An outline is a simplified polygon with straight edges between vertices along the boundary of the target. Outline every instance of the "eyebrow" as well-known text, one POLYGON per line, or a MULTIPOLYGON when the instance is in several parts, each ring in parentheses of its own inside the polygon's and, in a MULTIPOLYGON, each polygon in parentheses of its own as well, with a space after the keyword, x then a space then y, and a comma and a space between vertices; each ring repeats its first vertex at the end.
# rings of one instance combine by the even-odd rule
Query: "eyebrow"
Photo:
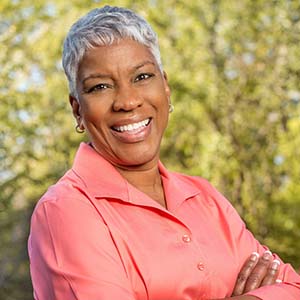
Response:
POLYGON ((143 67, 144 66, 148 64, 150 64, 154 66, 155 66, 155 63, 149 60, 148 60, 146 61, 145 61, 139 64, 132 69, 134 70, 138 70, 138 69, 143 67))
MULTIPOLYGON (((87 77, 82 80, 82 83, 85 83, 85 81, 90 80, 88 79, 99 78, 110 78, 112 77, 108 74, 96 73, 95 74, 91 74, 87 76, 87 77)), ((150 64, 154 66, 155 66, 155 63, 149 60, 147 60, 145 61, 140 63, 134 67, 132 68, 132 72, 133 72, 145 66, 146 65, 150 64)))
POLYGON ((95 74, 91 74, 87 76, 87 77, 82 80, 82 83, 85 83, 85 81, 90 80, 88 79, 99 78, 110 78, 110 75, 106 74, 96 73, 95 74))

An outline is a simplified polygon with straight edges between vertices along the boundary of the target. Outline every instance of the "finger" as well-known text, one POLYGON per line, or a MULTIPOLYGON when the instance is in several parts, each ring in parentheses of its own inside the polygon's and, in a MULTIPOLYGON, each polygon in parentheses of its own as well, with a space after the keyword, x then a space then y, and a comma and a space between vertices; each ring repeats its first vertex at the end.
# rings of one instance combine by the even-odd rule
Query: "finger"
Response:
POLYGON ((259 259, 252 272, 249 276, 246 283, 244 292, 247 292, 255 289, 261 286, 261 284, 265 277, 272 262, 272 253, 268 250, 267 250, 260 259, 259 259))
POLYGON ((280 265, 280 261, 276 259, 274 259, 269 269, 268 270, 266 275, 262 282, 261 286, 270 285, 275 283, 277 279, 279 273, 280 265))
POLYGON ((254 268, 256 264, 259 257, 259 255, 257 252, 253 252, 250 257, 245 263, 242 268, 239 274, 238 275, 232 296, 238 296, 243 294, 244 292, 245 285, 249 276, 254 268))

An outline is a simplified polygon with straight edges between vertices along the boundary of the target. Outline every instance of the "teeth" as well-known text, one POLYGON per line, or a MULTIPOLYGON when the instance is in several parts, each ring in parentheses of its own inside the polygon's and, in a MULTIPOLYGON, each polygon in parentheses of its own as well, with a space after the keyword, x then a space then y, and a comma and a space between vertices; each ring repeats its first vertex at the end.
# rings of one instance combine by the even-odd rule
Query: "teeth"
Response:
POLYGON ((148 125, 150 121, 149 117, 148 119, 144 120, 140 122, 126 125, 120 126, 114 126, 113 129, 120 132, 129 131, 135 130, 141 127, 144 127, 148 125))

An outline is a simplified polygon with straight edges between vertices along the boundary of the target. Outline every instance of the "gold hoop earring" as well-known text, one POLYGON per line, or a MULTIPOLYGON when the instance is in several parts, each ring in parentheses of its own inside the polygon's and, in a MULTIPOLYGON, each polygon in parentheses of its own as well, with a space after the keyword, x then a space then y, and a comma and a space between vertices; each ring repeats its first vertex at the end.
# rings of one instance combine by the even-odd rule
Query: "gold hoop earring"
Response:
POLYGON ((169 113, 172 113, 174 110, 174 104, 173 106, 170 102, 169 107, 169 113))
POLYGON ((77 124, 75 128, 76 132, 81 134, 84 133, 85 130, 80 128, 80 125, 77 124))

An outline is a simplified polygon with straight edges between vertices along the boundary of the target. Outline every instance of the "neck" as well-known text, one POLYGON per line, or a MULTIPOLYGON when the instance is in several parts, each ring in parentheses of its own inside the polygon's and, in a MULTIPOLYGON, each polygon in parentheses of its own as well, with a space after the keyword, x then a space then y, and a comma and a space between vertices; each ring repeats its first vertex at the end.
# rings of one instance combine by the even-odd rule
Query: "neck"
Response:
POLYGON ((118 167, 117 168, 121 175, 132 185, 149 196, 150 197, 165 207, 166 207, 165 199, 164 194, 162 182, 157 163, 155 165, 148 168, 142 169, 126 169, 118 167))

